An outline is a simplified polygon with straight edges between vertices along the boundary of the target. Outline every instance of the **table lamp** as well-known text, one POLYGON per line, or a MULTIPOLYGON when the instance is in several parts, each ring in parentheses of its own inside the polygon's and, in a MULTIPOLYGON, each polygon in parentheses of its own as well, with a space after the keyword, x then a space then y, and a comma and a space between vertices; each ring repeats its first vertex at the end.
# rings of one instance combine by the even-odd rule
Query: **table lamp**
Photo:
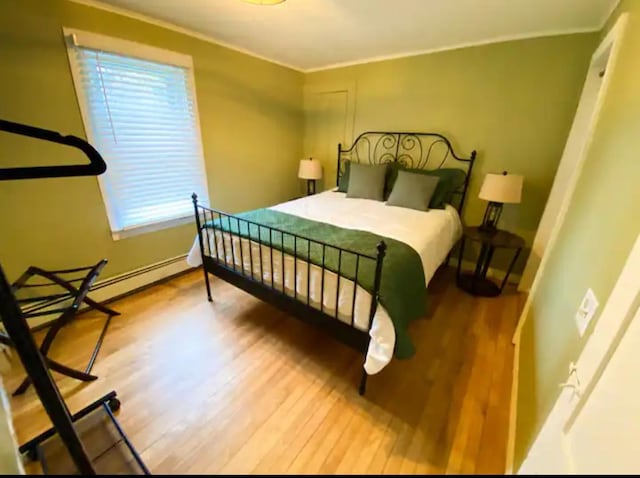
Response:
POLYGON ((308 159, 301 159, 299 165, 298 178, 307 180, 307 195, 315 194, 316 190, 316 185, 315 181, 322 178, 322 165, 320 161, 310 158, 308 159))
POLYGON ((486 175, 479 194, 479 198, 489 201, 484 216, 480 230, 491 233, 497 231, 497 225, 502 211, 503 203, 520 203, 523 183, 523 176, 514 174, 509 174, 505 171, 501 174, 488 174, 486 175))

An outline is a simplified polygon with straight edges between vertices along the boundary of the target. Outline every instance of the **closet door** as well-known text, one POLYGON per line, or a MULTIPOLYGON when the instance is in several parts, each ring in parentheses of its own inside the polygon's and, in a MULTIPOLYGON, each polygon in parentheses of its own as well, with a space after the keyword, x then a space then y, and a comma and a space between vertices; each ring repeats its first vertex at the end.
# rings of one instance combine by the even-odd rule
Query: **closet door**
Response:
POLYGON ((304 155, 321 161, 323 166, 323 179, 317 183, 317 191, 327 190, 336 186, 337 163, 337 149, 340 142, 346 147, 350 146, 353 139, 353 126, 355 95, 355 87, 348 85, 344 86, 318 86, 307 88, 305 92, 305 122, 304 155))

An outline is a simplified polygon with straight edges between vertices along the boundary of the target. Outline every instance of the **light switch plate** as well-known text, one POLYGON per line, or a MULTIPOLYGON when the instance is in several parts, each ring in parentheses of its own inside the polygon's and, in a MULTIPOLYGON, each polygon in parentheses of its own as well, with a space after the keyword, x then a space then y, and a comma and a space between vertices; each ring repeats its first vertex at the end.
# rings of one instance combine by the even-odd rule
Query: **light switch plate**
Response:
POLYGON ((599 303, 592 289, 589 288, 584 296, 575 316, 576 325, 580 336, 583 336, 599 305, 599 303))

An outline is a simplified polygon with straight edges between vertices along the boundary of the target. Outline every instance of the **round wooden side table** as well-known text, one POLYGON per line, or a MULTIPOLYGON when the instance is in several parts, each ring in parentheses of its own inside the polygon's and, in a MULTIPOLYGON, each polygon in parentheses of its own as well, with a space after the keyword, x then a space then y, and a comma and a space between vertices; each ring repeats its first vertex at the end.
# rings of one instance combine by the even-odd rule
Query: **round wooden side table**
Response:
POLYGON ((483 230, 478 226, 464 227, 459 252, 457 274, 457 286, 474 296, 494 297, 500 295, 504 288, 515 264, 525 244, 524 239, 517 235, 503 230, 497 229, 492 232, 483 230), (511 249, 515 252, 507 271, 500 285, 487 278, 487 273, 496 248, 511 249), (473 273, 461 273, 461 266, 466 241, 481 242, 481 250, 473 273))

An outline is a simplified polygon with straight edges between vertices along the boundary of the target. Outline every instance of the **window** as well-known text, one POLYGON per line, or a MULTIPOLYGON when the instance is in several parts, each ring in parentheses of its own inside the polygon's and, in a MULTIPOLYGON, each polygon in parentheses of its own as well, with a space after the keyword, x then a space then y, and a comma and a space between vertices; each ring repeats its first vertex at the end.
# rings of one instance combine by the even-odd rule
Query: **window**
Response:
POLYGON ((72 73, 88 139, 103 156, 108 166, 107 171, 99 180, 111 228, 115 238, 177 224, 193 216, 192 192, 196 192, 201 202, 208 204, 207 184, 200 135, 191 57, 139 44, 74 30, 65 29, 72 73))

